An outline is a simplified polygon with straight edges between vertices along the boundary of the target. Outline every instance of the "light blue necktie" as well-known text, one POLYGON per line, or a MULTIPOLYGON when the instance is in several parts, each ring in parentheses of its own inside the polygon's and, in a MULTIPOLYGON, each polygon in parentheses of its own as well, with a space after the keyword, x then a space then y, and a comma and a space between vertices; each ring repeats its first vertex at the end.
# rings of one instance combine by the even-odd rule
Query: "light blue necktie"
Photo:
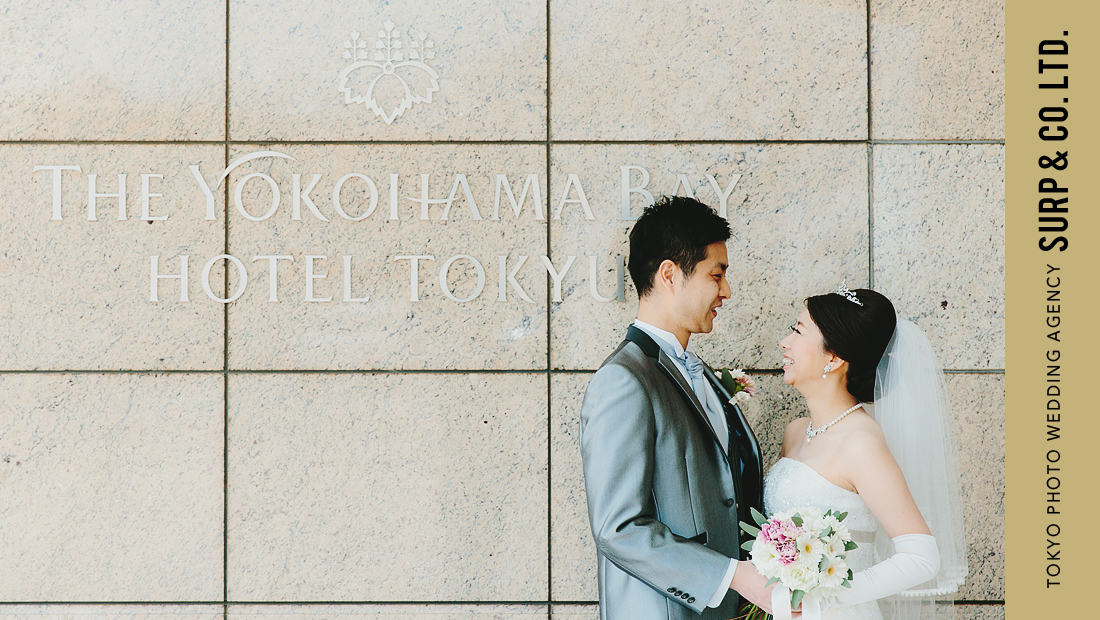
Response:
POLYGON ((728 450, 728 435, 719 413, 715 409, 715 404, 709 397, 709 392, 706 388, 706 379, 704 373, 704 363, 693 351, 687 351, 678 358, 683 362, 690 378, 693 390, 702 404, 710 423, 724 450, 728 450))

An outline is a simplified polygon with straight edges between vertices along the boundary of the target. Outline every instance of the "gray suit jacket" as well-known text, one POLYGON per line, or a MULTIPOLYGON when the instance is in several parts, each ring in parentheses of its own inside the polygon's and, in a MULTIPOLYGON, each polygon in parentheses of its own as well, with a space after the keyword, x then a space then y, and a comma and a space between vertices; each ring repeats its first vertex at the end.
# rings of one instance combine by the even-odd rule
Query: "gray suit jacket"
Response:
MULTIPOLYGON (((644 331, 632 326, 623 342, 595 374, 586 391, 581 413, 580 438, 590 521, 598 552, 600 609, 602 620, 648 620, 705 617, 725 620, 738 615, 739 597, 731 591, 718 608, 706 609, 733 557, 742 557, 742 535, 736 522, 748 516, 750 506, 762 509, 762 466, 757 440, 736 405, 725 407, 730 430, 730 456, 722 449, 697 397, 672 361, 644 331)), ((708 378, 726 404, 729 396, 708 369, 708 378)))

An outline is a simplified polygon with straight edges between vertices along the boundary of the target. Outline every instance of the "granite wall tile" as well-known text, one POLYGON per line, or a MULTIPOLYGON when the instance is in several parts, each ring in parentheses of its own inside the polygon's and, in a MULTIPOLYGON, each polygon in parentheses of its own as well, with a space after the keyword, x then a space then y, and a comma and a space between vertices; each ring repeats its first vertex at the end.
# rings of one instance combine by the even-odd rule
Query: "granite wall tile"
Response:
POLYGON ((596 3, 573 0, 555 0, 550 3, 552 136, 556 139, 589 140, 707 139, 712 140, 834 139, 859 140, 867 137, 866 3, 852 0, 819 3, 798 3, 694 0, 681 3, 596 3))
POLYGON ((229 597, 234 601, 367 601, 496 601, 544 599, 547 591, 547 383, 545 374, 386 374, 251 374, 230 376, 229 517, 229 597))
POLYGON ((0 620, 220 620, 224 618, 222 605, 182 605, 152 604, 150 605, 6 605, 0 608, 0 620))
POLYGON ((900 317, 912 320, 926 332, 945 368, 968 369, 1003 368, 1004 362, 1005 237, 1004 145, 924 145, 877 145, 873 149, 874 183, 874 288, 891 298, 900 317))
POLYGON ((0 68, 0 100, 4 101, 4 114, 0 116, 0 140, 223 140, 225 120, 225 0, 188 0, 168 3, 130 2, 92 3, 83 2, 9 3, 0 26, 0 54, 6 60, 0 68))
POLYGON ((230 132, 237 140, 538 140, 546 136, 546 6, 532 0, 455 3, 434 0, 403 5, 385 3, 368 6, 347 0, 330 0, 304 5, 286 0, 232 0, 230 4, 230 132))
POLYGON ((1004 570, 1005 566, 1005 376, 998 374, 951 374, 946 376, 948 393, 955 417, 958 444, 968 551, 969 576, 956 598, 963 600, 1005 600, 1004 570))
POLYGON ((598 605, 552 605, 553 618, 567 618, 570 620, 599 620, 600 617, 598 605))
MULTIPOLYGON (((850 287, 865 284, 867 272, 867 160, 865 147, 858 145, 570 145, 553 147, 551 213, 561 210, 561 219, 551 220, 551 245, 553 262, 562 267, 571 255, 578 257, 562 279, 562 303, 552 305, 552 366, 567 369, 595 369, 615 347, 638 310, 632 283, 626 282, 625 302, 599 302, 591 292, 590 257, 597 257, 597 294, 606 299, 615 297, 616 256, 628 254, 628 233, 634 222, 622 219, 624 173, 630 187, 641 187, 647 175, 651 195, 691 193, 702 201, 719 208, 718 190, 727 196, 726 215, 733 233, 727 244, 731 266, 726 274, 734 296, 718 311, 714 332, 696 339, 697 352, 713 366, 780 367, 779 343, 806 295, 834 289, 845 277, 850 287), (590 206, 591 220, 583 212, 578 184, 590 206)), ((629 194, 630 217, 637 218, 647 201, 641 193, 629 194)))
MULTIPOLYGON (((270 156, 246 162, 231 174, 230 252, 249 270, 249 284, 230 308, 230 367, 252 369, 517 369, 546 368, 546 276, 545 149, 540 146, 495 145, 275 146, 236 148, 233 160, 265 147, 295 159, 270 156), (282 196, 279 208, 268 220, 250 221, 236 208, 238 188, 248 217, 261 219, 272 206, 272 186, 257 174, 267 174, 282 196), (300 175, 299 188, 307 188, 317 179, 309 199, 316 205, 316 215, 294 189, 294 175, 300 175), (271 302, 270 263, 278 262, 277 302, 271 302), (348 217, 339 216, 331 194, 340 183, 341 208, 348 217), (312 268, 312 298, 332 300, 308 302, 307 273, 312 268), (516 217, 507 192, 523 205, 516 217), (446 292, 439 282, 445 267, 449 278, 446 292), (422 204, 425 182, 433 204, 422 204), (294 259, 258 259, 254 256, 288 256, 294 259), (300 219, 294 220, 294 202, 299 202, 300 219), (417 291, 412 289, 412 274, 417 273, 417 291), (506 176, 509 190, 497 175, 506 176), (432 257, 414 261, 409 256, 432 257)), ((235 267, 231 272, 233 291, 241 280, 235 267)))
POLYGON ((227 616, 228 620, 390 620, 546 620, 548 616, 547 605, 470 605, 452 604, 412 605, 366 605, 239 605, 231 607, 227 616))
POLYGON ((879 139, 1004 139, 1005 53, 1005 34, 1004 0, 975 0, 967 2, 953 2, 942 0, 873 0, 871 6, 871 89, 873 138, 879 139))
POLYGON ((959 620, 1004 620, 1006 616, 1006 612, 1005 605, 993 605, 982 604, 980 605, 955 605, 955 617, 959 620))
MULTIPOLYGON (((188 601, 220 599, 222 591, 223 522, 223 379, 215 375, 0 374, 0 428, 0 505, 0 561, 5 576, 0 581, 0 601, 188 601)), ((73 610, 49 608, 42 613, 66 616, 73 610)), ((105 617, 115 617, 121 610, 100 610, 105 617)), ((142 614, 159 617, 155 609, 143 609, 142 614)), ((206 610, 193 610, 202 617, 206 610)))
MULTIPOLYGON (((206 298, 200 280, 203 262, 223 252, 224 236, 220 191, 213 196, 214 220, 206 220, 206 198, 188 167, 195 164, 210 179, 225 165, 221 146, 142 145, 0 145, 0 194, 11 198, 0 210, 0 234, 6 241, 0 257, 0 339, 10 345, 0 349, 0 369, 222 369, 223 335, 222 306, 206 298), (188 302, 180 301, 180 280, 158 280, 158 302, 150 302, 150 256, 159 255, 159 273, 180 274, 180 255, 189 255, 188 302), (96 198, 95 221, 88 221, 89 186, 93 174, 97 194, 118 194, 121 174, 125 174, 126 221, 119 221, 119 197, 96 198), (148 185, 149 217, 168 219, 145 220, 142 189, 148 185), (39 166, 76 166, 79 170, 35 169, 39 166)), ((221 293, 221 269, 211 272, 212 290, 221 293)))
MULTIPOLYGON (((552 600, 591 601, 598 600, 597 556, 588 517, 582 464, 580 456, 579 429, 581 403, 592 373, 562 373, 554 375, 551 381, 551 460, 552 464, 551 497, 551 524, 552 600)), ((553 615, 560 614, 557 607, 553 615)))

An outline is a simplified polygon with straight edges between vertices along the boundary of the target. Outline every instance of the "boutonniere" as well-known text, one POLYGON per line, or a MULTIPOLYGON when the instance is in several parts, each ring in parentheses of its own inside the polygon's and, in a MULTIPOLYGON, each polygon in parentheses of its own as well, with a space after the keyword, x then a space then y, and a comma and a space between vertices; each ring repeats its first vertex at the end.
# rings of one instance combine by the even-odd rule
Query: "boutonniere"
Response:
POLYGON ((733 404, 746 401, 756 395, 757 386, 754 380, 749 377, 742 369, 723 368, 719 370, 718 374, 721 383, 731 396, 730 402, 733 404))

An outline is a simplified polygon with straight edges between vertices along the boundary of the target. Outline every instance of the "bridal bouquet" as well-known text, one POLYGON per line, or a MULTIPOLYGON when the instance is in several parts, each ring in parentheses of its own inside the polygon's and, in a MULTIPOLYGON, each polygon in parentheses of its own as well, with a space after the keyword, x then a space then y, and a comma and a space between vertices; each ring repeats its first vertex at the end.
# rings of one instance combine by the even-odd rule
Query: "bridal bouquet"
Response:
POLYGON ((720 369, 719 374, 721 384, 724 386, 731 396, 731 403, 739 403, 747 400, 755 395, 757 387, 755 381, 744 373, 742 369, 720 369))
POLYGON ((849 581, 853 575, 846 562, 846 553, 857 547, 843 522, 848 513, 823 512, 815 508, 805 507, 775 514, 769 520, 753 508, 752 514, 759 527, 754 527, 742 521, 741 528, 756 539, 745 543, 742 548, 751 551, 751 560, 761 575, 769 578, 768 585, 778 582, 782 586, 791 591, 790 605, 795 608, 806 599, 818 603, 835 594, 843 587, 851 587, 849 581))

